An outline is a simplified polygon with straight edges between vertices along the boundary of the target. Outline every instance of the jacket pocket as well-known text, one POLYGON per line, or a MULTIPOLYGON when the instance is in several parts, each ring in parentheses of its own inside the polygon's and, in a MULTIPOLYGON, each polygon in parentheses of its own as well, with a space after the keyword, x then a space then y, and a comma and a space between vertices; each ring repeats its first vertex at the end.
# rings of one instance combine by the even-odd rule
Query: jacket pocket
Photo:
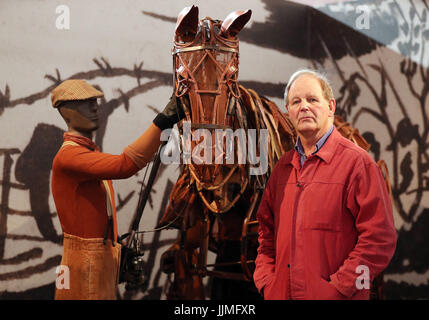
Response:
POLYGON ((273 274, 271 278, 267 284, 263 287, 264 299, 265 300, 274 300, 273 295, 272 297, 271 291, 274 281, 275 275, 273 274))
POLYGON ((306 229, 333 231, 341 231, 343 220, 342 193, 342 185, 336 184, 311 183, 306 186, 298 206, 299 210, 298 214, 302 214, 303 218, 303 228, 306 229))
POLYGON ((335 287, 335 286, 326 280, 320 277, 319 285, 317 289, 317 291, 313 292, 313 299, 316 300, 345 300, 348 298, 347 297, 341 294, 335 287))
POLYGON ((312 223, 311 221, 306 223, 304 228, 307 229, 315 230, 332 231, 338 232, 341 231, 341 226, 337 224, 334 223, 322 222, 313 221, 312 223))

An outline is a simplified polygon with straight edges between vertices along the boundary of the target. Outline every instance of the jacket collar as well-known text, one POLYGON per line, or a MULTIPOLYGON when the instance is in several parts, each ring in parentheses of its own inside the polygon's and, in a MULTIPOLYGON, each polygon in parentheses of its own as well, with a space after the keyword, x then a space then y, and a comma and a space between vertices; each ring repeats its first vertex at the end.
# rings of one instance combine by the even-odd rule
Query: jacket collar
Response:
MULTIPOLYGON (((323 146, 314 156, 317 156, 327 163, 330 163, 334 154, 338 144, 342 136, 335 127, 334 128, 331 134, 328 138, 323 146)), ((293 148, 291 151, 285 154, 284 159, 284 164, 291 164, 298 169, 300 168, 300 156, 298 152, 293 148)))
POLYGON ((335 127, 334 127, 333 131, 329 137, 326 141, 324 145, 315 155, 318 156, 327 163, 330 163, 332 158, 333 157, 338 144, 342 137, 342 136, 335 127))
POLYGON ((76 143, 93 151, 98 151, 99 149, 95 143, 90 139, 86 137, 68 132, 65 132, 64 135, 64 140, 67 141, 72 141, 76 143))

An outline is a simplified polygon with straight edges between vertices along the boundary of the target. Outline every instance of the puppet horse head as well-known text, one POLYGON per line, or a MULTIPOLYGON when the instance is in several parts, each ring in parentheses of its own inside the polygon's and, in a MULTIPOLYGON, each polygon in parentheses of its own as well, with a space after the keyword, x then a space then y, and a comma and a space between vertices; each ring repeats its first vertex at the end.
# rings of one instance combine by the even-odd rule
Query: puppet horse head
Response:
POLYGON ((187 123, 190 127, 190 135, 188 139, 192 156, 188 166, 192 176, 195 180, 202 199, 212 212, 218 213, 226 212, 235 202, 243 191, 247 184, 247 175, 244 164, 239 165, 238 152, 236 147, 233 151, 227 149, 228 143, 224 143, 224 139, 229 140, 225 135, 238 128, 245 128, 245 123, 239 101, 240 93, 238 81, 239 47, 238 34, 249 20, 251 15, 251 10, 232 12, 224 21, 214 20, 208 17, 198 20, 198 7, 192 6, 183 9, 178 17, 175 31, 174 46, 172 50, 174 70, 175 94, 181 101, 185 111, 187 123), (235 189, 227 186, 232 183, 240 187, 234 195, 227 190, 235 189), (229 150, 229 158, 233 153, 233 160, 225 161, 229 150))

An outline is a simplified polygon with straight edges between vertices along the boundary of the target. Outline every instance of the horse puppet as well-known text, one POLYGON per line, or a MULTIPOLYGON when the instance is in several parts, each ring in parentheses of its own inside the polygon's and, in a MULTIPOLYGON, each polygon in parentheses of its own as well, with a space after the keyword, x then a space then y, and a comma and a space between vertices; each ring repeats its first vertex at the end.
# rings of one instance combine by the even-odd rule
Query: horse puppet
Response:
MULTIPOLYGON (((170 195, 169 204, 157 228, 170 227, 176 228, 180 231, 177 240, 161 257, 161 270, 169 275, 170 283, 167 294, 167 299, 205 299, 203 280, 204 276, 213 276, 211 299, 228 299, 240 294, 240 298, 246 298, 246 290, 251 293, 247 297, 258 297, 252 278, 257 249, 257 227, 256 212, 267 180, 278 159, 295 145, 296 134, 287 114, 282 113, 276 104, 250 89, 245 88, 238 83, 239 47, 238 34, 251 17, 251 10, 231 12, 224 21, 207 18, 198 20, 198 7, 191 6, 183 9, 178 16, 172 52, 175 94, 182 104, 186 117, 178 126, 182 147, 183 160, 179 177, 170 195), (216 254, 216 263, 206 264, 209 250, 216 254)), ((367 150, 369 146, 356 130, 337 116, 334 123, 341 133, 367 150)))

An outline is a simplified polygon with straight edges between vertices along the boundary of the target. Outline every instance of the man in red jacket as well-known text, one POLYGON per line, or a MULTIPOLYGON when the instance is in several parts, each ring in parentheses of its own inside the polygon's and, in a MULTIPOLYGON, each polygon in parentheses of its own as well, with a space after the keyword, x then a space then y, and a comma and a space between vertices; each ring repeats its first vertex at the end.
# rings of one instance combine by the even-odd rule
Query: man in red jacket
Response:
POLYGON ((117 241, 117 225, 115 200, 112 179, 123 179, 132 176, 149 162, 161 144, 160 137, 162 129, 170 128, 184 115, 174 96, 162 112, 156 116, 151 125, 138 139, 124 149, 122 155, 114 155, 100 152, 92 140, 93 133, 98 127, 98 109, 97 98, 104 94, 82 80, 66 80, 53 90, 51 99, 53 107, 58 109, 69 129, 64 135, 64 142, 53 161, 52 174, 52 192, 61 226, 64 233, 64 247, 60 270, 69 270, 57 278, 56 299, 115 299, 119 273, 120 253, 121 246, 117 241), (67 275, 69 279, 63 283, 57 279, 67 275))
POLYGON ((369 285, 376 276, 386 268, 395 250, 397 237, 393 221, 391 202, 380 170, 368 153, 342 136, 333 125, 334 115, 336 106, 331 87, 323 75, 311 70, 302 70, 293 74, 285 90, 285 102, 288 113, 296 129, 298 137, 295 149, 288 152, 278 161, 267 184, 257 215, 259 223, 259 244, 254 280, 257 287, 266 299, 369 299, 369 285))

